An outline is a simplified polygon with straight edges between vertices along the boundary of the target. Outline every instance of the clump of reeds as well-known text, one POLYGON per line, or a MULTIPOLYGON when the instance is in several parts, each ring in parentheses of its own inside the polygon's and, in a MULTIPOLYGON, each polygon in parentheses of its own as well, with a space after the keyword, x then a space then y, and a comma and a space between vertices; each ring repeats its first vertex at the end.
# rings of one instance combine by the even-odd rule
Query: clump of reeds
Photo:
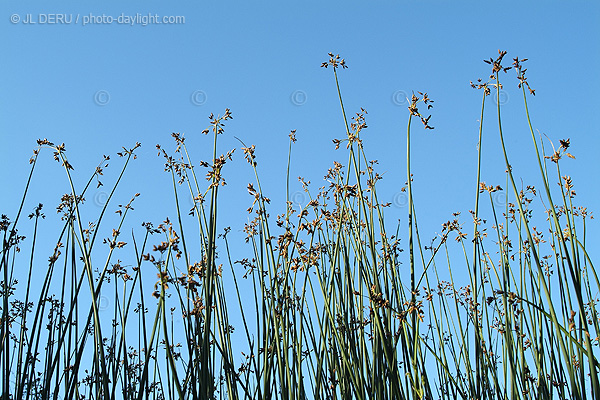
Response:
POLYGON ((570 139, 564 139, 548 154, 541 139, 535 136, 527 107, 528 96, 536 94, 525 77, 524 60, 515 58, 512 66, 503 66, 505 51, 485 62, 493 67, 489 80, 471 84, 482 92, 477 175, 473 186, 472 235, 467 234, 456 213, 430 245, 422 245, 412 191, 411 136, 415 117, 428 129, 433 129, 423 111, 434 106, 427 93, 413 93, 408 110, 405 190, 408 201, 406 226, 388 227, 377 191, 376 161, 369 161, 363 143, 367 112, 362 108, 348 121, 337 72, 347 66, 345 60, 334 54, 321 66, 332 69, 347 137, 334 139, 335 148, 346 151, 346 164, 335 161, 324 177, 324 185, 315 191, 308 182, 300 180, 310 201, 297 210, 289 196, 289 173, 295 130, 290 133, 286 203, 281 214, 270 217, 270 201, 261 187, 255 146, 241 143, 243 155, 256 177, 248 186, 250 220, 244 225, 245 243, 230 243, 228 228, 218 226, 219 188, 225 184, 223 167, 232 160, 234 150, 218 156, 218 137, 233 114, 227 109, 222 116, 210 115, 210 127, 202 132, 213 136, 212 161, 193 164, 183 134, 173 133, 176 147, 173 156, 157 144, 171 178, 176 216, 157 225, 143 223, 144 233, 125 240, 121 231, 136 196, 116 210, 120 220, 103 242, 105 257, 99 259, 97 235, 111 199, 139 144, 118 154, 125 162, 97 219, 85 226, 81 211, 89 186, 100 178, 110 159, 105 156, 83 189, 76 190, 64 146, 39 139, 21 206, 12 222, 3 214, 0 226, 3 236, 1 271, 2 312, 0 358, 3 399, 117 399, 308 398, 431 399, 600 398, 597 351, 600 339, 596 301, 600 284, 585 245, 586 222, 592 214, 575 204, 574 179, 561 173, 561 158, 569 156, 570 139), (500 102, 496 102, 497 122, 505 164, 508 202, 500 215, 493 203, 493 193, 503 190, 498 184, 486 184, 481 176, 484 111, 492 90, 500 97, 500 74, 515 70, 543 186, 540 191, 532 186, 519 189, 504 143, 500 102), (19 252, 26 242, 17 229, 40 149, 49 147, 64 168, 71 191, 63 196, 57 210, 63 217, 54 252, 46 262, 34 258, 39 225, 44 216, 40 203, 28 217, 34 221, 28 261, 19 252), (113 308, 110 322, 99 316, 102 296, 109 296, 113 308), (533 222, 542 205, 548 228, 537 228, 533 222), (144 277, 151 265, 157 275, 152 287, 144 277), (116 259, 115 253, 129 251, 130 265, 116 259), (193 197, 192 209, 183 209, 181 198, 193 197), (250 255, 235 261, 231 258, 250 248, 250 255), (453 246, 459 246, 463 258, 454 257, 453 246), (198 176, 198 168, 207 169, 205 180, 198 176), (553 191, 550 182, 558 181, 559 191, 553 191), (193 219, 198 234, 190 234, 193 219), (483 215, 491 215, 491 229, 483 215))

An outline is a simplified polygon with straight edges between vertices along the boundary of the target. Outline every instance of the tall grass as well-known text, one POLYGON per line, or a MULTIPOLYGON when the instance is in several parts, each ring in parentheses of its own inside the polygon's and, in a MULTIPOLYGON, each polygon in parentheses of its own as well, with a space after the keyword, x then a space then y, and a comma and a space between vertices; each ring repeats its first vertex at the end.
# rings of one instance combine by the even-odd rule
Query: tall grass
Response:
POLYGON ((109 159, 105 157, 82 189, 76 189, 64 146, 39 139, 20 207, 13 220, 2 215, 3 247, 1 265, 2 312, 0 358, 3 399, 211 399, 215 398, 356 399, 572 399, 600 398, 598 367, 599 322, 596 305, 600 284, 586 246, 587 209, 576 206, 572 178, 561 173, 562 158, 571 157, 568 138, 555 147, 535 135, 527 103, 534 91, 525 77, 524 60, 514 59, 512 66, 503 66, 504 51, 495 59, 485 60, 493 68, 489 80, 471 84, 482 93, 476 178, 473 183, 472 234, 468 235, 456 213, 430 245, 423 245, 417 217, 411 160, 411 136, 419 119, 426 129, 434 129, 423 112, 434 107, 426 92, 411 96, 406 129, 406 177, 407 215, 404 223, 389 227, 377 190, 380 175, 362 147, 367 113, 362 109, 349 120, 337 75, 347 63, 334 54, 322 66, 332 71, 347 136, 332 141, 348 157, 345 165, 335 161, 319 190, 301 181, 310 201, 298 210, 290 198, 290 168, 295 131, 291 131, 287 175, 287 200, 280 215, 270 216, 271 203, 262 188, 255 146, 240 141, 243 154, 256 179, 246 187, 250 196, 244 243, 230 242, 229 228, 219 226, 219 188, 225 184, 224 166, 233 160, 234 150, 218 156, 218 139, 233 114, 211 115, 205 134, 213 137, 212 162, 193 163, 183 135, 174 134, 175 152, 156 146, 172 182, 175 215, 156 226, 148 222, 128 240, 121 231, 137 195, 117 209, 118 221, 99 249, 98 233, 106 231, 102 224, 114 194, 140 143, 117 154, 124 162, 98 217, 86 226, 81 213, 88 188, 101 177, 109 159), (53 150, 55 159, 63 166, 70 189, 57 208, 62 216, 54 251, 47 262, 38 260, 36 245, 44 217, 40 203, 28 217, 34 222, 27 239, 17 231, 38 158, 45 148, 53 150), (492 91, 499 98, 503 74, 515 70, 543 187, 519 187, 506 147, 501 103, 495 102, 497 121, 483 124, 492 91), (501 214, 493 202, 495 193, 504 189, 482 180, 484 138, 498 133, 506 171, 507 203, 501 214), (111 298, 111 320, 99 314, 102 298, 111 298), (126 265, 115 256, 128 251, 132 264, 126 265), (547 227, 537 229, 538 213, 546 216, 547 227), (193 208, 184 210, 182 198, 193 197, 193 208), (157 278, 150 284, 153 267, 157 278))

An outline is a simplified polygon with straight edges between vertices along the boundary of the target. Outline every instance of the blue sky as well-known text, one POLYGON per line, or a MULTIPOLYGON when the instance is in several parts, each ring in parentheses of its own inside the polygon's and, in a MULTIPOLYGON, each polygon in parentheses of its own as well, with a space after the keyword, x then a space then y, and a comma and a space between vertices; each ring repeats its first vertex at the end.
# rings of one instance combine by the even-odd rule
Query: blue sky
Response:
MULTIPOLYGON (((283 209, 289 131, 296 128, 298 141, 292 151, 292 193, 301 189, 294 177, 301 175, 317 186, 334 159, 346 163, 346 154, 334 152, 331 140, 345 136, 332 70, 319 68, 330 52, 342 55, 350 68, 339 73, 347 114, 352 115, 364 107, 368 112, 364 138, 368 156, 380 162, 382 200, 395 201, 405 180, 405 135, 408 113, 399 93, 428 92, 436 106, 431 110, 433 131, 424 131, 418 122, 413 131, 413 168, 417 211, 424 236, 432 238, 454 211, 462 211, 465 223, 473 203, 481 93, 469 87, 469 81, 489 76, 490 68, 482 60, 497 56, 497 49, 508 50, 507 62, 516 56, 527 59, 528 78, 537 95, 529 101, 534 128, 554 140, 570 138, 576 161, 565 160, 563 173, 573 176, 579 203, 596 212, 600 191, 596 185, 600 164, 597 153, 600 143, 597 124, 600 52, 600 4, 593 2, 464 2, 375 1, 368 3, 327 1, 303 3, 154 1, 10 1, 0 4, 0 75, 0 136, 4 150, 0 170, 0 184, 5 189, 0 208, 3 214, 15 215, 29 168, 28 160, 38 137, 65 144, 80 189, 105 153, 113 159, 104 182, 107 187, 120 167, 114 153, 139 141, 143 145, 117 194, 116 204, 126 202, 136 191, 141 193, 130 222, 137 230, 142 220, 157 223, 174 214, 171 185, 153 146, 159 143, 172 150, 171 132, 184 132, 196 163, 211 158, 211 140, 199 133, 208 126, 208 115, 231 109, 233 117, 219 143, 220 154, 237 147, 234 160, 223 170, 229 185, 222 190, 223 227, 230 224, 234 233, 242 230, 250 200, 245 187, 254 177, 243 157, 236 136, 248 144, 255 144, 264 191, 273 199, 274 215, 283 209), (138 15, 184 16, 185 24, 82 24, 85 17, 138 15), (52 14, 66 14, 79 22, 67 24, 47 23, 52 14), (37 24, 23 23, 31 15, 37 24)), ((515 174, 526 184, 537 184, 538 176, 520 94, 513 70, 504 77, 504 129, 515 174)), ((47 150, 42 156, 24 212, 43 201, 49 219, 62 194, 68 191, 65 175, 47 150)), ((484 136, 484 182, 506 187, 492 100, 488 103, 484 136)), ((89 194, 89 219, 98 213, 104 195, 103 188, 89 194)), ((406 218, 401 199, 390 210, 392 220, 406 218)), ((595 222, 588 229, 597 243, 599 228, 595 222)), ((294 199, 305 200, 299 192, 294 199)))

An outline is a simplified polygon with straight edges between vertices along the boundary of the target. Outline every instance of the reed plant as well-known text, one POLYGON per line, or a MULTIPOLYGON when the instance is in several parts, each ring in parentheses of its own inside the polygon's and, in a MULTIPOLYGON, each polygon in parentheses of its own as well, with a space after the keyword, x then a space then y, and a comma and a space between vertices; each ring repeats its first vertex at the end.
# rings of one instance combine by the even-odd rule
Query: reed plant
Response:
POLYGON ((381 177, 362 144, 368 113, 363 109, 348 119, 338 75, 348 65, 334 53, 321 66, 332 71, 346 137, 332 139, 336 149, 347 156, 345 164, 335 161, 317 190, 301 178, 309 202, 300 208, 290 200, 290 172, 296 131, 290 131, 286 201, 278 215, 271 217, 271 202, 262 188, 256 147, 238 141, 255 181, 248 184, 248 219, 243 228, 245 242, 230 237, 230 228, 220 226, 220 189, 225 183, 224 166, 233 161, 234 149, 220 155, 218 141, 232 115, 228 108, 223 115, 210 115, 205 135, 212 137, 212 161, 194 164, 183 134, 173 133, 175 151, 156 146, 171 180, 175 215, 155 225, 149 222, 126 238, 123 229, 138 194, 116 209, 117 220, 109 236, 99 240, 107 210, 140 143, 118 153, 123 165, 98 216, 84 225, 85 196, 96 181, 99 187, 110 158, 105 156, 82 189, 77 190, 64 145, 39 139, 20 206, 13 220, 2 214, 0 361, 2 399, 313 399, 600 399, 598 375, 599 320, 596 307, 600 283, 586 245, 586 225, 593 217, 587 209, 576 205, 573 179, 562 172, 563 158, 572 158, 569 139, 562 139, 557 147, 535 134, 527 105, 534 92, 525 76, 524 59, 515 58, 510 66, 503 65, 506 52, 500 50, 498 56, 485 61, 492 69, 488 80, 471 83, 482 95, 476 175, 473 182, 474 206, 469 213, 470 235, 456 212, 427 246, 419 230, 413 184, 411 144, 415 121, 429 131, 433 101, 426 92, 415 92, 409 100, 406 131, 406 182, 392 183, 407 195, 407 215, 396 225, 389 225, 387 206, 376 194, 381 177), (541 188, 517 185, 519 171, 513 171, 505 143, 501 102, 494 103, 497 122, 483 124, 491 93, 500 98, 501 78, 510 71, 515 72, 532 141, 533 157, 539 168, 541 188), (37 243, 45 216, 40 203, 29 216, 33 224, 26 236, 18 230, 39 155, 48 148, 63 168, 71 191, 63 196, 57 210, 61 216, 55 248, 47 261, 38 261, 37 243), (493 197, 502 187, 485 183, 482 177, 484 137, 498 133, 504 159, 506 204, 501 213, 493 197), (111 298, 111 319, 100 313, 102 299, 111 298), (194 198, 191 210, 183 206, 186 197, 194 198))

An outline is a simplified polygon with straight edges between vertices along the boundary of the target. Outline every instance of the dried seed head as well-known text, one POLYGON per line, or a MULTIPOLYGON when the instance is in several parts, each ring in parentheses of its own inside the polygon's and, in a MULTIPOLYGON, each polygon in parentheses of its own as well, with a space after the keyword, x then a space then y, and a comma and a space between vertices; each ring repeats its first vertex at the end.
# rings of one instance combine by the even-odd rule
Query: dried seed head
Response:
POLYGON ((328 53, 328 54, 330 58, 327 62, 323 62, 320 67, 323 67, 328 68, 326 67, 331 66, 335 69, 334 70, 338 68, 338 67, 347 68, 346 64, 344 59, 340 59, 340 58, 339 54, 335 55, 332 53, 328 53))

